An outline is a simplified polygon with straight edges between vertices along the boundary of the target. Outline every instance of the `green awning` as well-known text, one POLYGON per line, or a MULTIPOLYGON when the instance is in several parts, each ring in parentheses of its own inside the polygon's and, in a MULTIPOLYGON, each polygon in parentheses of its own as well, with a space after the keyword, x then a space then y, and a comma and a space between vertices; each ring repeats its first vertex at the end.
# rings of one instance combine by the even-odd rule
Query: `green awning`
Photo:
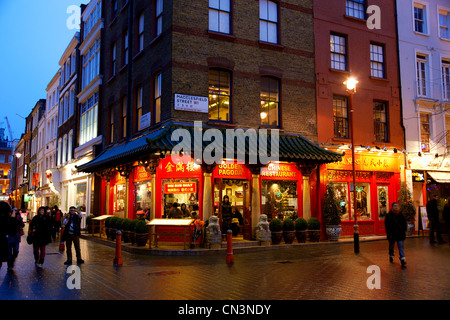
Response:
MULTIPOLYGON (((77 171, 84 172, 93 172, 128 163, 147 158, 151 155, 157 153, 171 153, 176 145, 184 146, 183 150, 187 150, 189 141, 185 141, 181 139, 177 141, 172 141, 172 134, 178 129, 184 129, 183 133, 189 135, 190 139, 190 149, 193 154, 195 147, 195 142, 194 135, 198 134, 200 137, 209 129, 216 129, 215 134, 221 134, 224 147, 223 154, 225 158, 226 154, 226 129, 206 125, 202 125, 201 129, 192 124, 171 122, 153 131, 144 134, 132 140, 105 150, 92 161, 79 167, 77 171)), ((278 161, 295 162, 305 164, 322 164, 342 161, 341 154, 324 149, 297 134, 291 134, 279 133, 279 157, 278 161)), ((245 159, 250 159, 261 144, 260 138, 262 135, 255 134, 256 140, 250 138, 251 134, 257 131, 243 128, 241 137, 245 140, 245 159)), ((271 155, 271 130, 268 130, 266 137, 267 154, 271 155)), ((235 137, 234 144, 234 158, 236 159, 239 154, 237 139, 235 137)), ((201 138, 202 154, 206 147, 210 145, 212 141, 202 141, 205 140, 201 138)))

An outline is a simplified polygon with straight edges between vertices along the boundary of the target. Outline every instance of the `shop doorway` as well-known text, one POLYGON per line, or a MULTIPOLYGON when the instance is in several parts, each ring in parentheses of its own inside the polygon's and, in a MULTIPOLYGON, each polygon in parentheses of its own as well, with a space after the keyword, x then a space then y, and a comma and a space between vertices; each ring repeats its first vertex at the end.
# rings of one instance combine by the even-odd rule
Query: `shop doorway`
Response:
POLYGON ((223 217, 222 212, 224 195, 227 195, 231 204, 233 216, 232 219, 233 240, 252 240, 251 220, 250 205, 251 201, 250 196, 250 181, 242 179, 225 179, 217 178, 214 182, 214 213, 219 217, 221 228, 222 228, 223 217))

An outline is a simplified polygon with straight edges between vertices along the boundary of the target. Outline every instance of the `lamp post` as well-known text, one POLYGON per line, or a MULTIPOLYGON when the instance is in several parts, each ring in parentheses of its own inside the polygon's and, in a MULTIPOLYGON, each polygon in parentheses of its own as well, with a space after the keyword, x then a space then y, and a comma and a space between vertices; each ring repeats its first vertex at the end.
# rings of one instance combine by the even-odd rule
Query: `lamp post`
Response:
POLYGON ((352 165, 353 187, 353 200, 354 222, 354 250, 355 254, 358 254, 360 250, 359 241, 359 229, 357 217, 357 205, 356 182, 356 177, 355 154, 354 129, 353 120, 354 116, 353 101, 353 96, 356 92, 356 86, 358 82, 355 78, 350 78, 343 83, 346 85, 347 92, 349 95, 350 127, 351 148, 352 152, 352 165))
POLYGON ((15 184, 16 189, 15 206, 19 208, 21 207, 17 205, 18 197, 18 173, 19 161, 22 155, 21 153, 17 152, 15 153, 16 159, 16 186, 15 184))

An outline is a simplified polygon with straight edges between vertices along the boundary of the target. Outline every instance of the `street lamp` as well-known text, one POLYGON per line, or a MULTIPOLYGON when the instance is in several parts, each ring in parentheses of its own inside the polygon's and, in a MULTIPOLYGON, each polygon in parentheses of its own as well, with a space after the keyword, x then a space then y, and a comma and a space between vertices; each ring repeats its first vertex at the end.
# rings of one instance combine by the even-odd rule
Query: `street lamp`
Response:
POLYGON ((352 164, 353 186, 353 200, 354 222, 354 250, 355 254, 359 253, 359 228, 357 218, 357 205, 356 182, 356 177, 355 154, 354 129, 353 122, 354 115, 353 104, 353 96, 356 92, 356 88, 358 81, 354 78, 348 78, 344 83, 345 86, 349 95, 349 100, 350 122, 350 132, 352 155, 352 164))

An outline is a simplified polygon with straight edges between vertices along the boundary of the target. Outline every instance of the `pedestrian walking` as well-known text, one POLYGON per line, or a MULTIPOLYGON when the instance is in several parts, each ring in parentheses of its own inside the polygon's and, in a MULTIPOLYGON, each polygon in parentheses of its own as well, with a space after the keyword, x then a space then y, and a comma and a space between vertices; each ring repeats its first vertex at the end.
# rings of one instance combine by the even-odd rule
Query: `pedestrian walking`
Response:
POLYGON ((13 207, 11 211, 11 215, 8 222, 8 235, 7 233, 8 241, 8 260, 7 258, 8 271, 13 271, 15 261, 18 256, 21 239, 23 233, 23 229, 24 225, 22 217, 17 208, 13 207))
POLYGON ((11 208, 8 203, 2 201, 1 203, 0 201, 0 269, 2 266, 3 262, 6 262, 8 257, 8 242, 7 238, 8 230, 8 223, 9 217, 11 210, 11 208))
POLYGON ((63 215, 61 211, 56 204, 53 208, 51 215, 52 216, 53 228, 53 235, 52 235, 54 239, 58 236, 60 231, 61 225, 61 220, 63 215))
POLYGON ((85 263, 81 256, 80 242, 82 213, 73 206, 71 206, 68 213, 64 218, 63 222, 64 230, 63 235, 63 239, 66 243, 67 260, 63 263, 66 265, 72 265, 72 243, 74 246, 77 260, 77 264, 85 263))
POLYGON ((388 242, 389 240, 389 259, 392 264, 394 261, 394 253, 395 243, 397 243, 401 264, 403 268, 406 268, 406 265, 404 249, 404 241, 406 237, 407 224, 406 219, 400 211, 400 207, 398 203, 394 202, 390 211, 386 216, 385 221, 385 226, 388 242))
POLYGON ((46 247, 51 241, 51 234, 52 230, 51 219, 46 213, 45 207, 40 207, 36 216, 32 220, 30 224, 28 234, 32 235, 33 243, 33 252, 35 260, 35 264, 37 268, 42 268, 44 261, 46 253, 46 247))
POLYGON ((426 207, 429 223, 429 227, 430 243, 436 243, 434 233, 436 233, 438 242, 440 243, 444 243, 444 240, 442 239, 439 220, 438 199, 438 195, 434 194, 436 195, 433 195, 431 200, 427 203, 426 207))

